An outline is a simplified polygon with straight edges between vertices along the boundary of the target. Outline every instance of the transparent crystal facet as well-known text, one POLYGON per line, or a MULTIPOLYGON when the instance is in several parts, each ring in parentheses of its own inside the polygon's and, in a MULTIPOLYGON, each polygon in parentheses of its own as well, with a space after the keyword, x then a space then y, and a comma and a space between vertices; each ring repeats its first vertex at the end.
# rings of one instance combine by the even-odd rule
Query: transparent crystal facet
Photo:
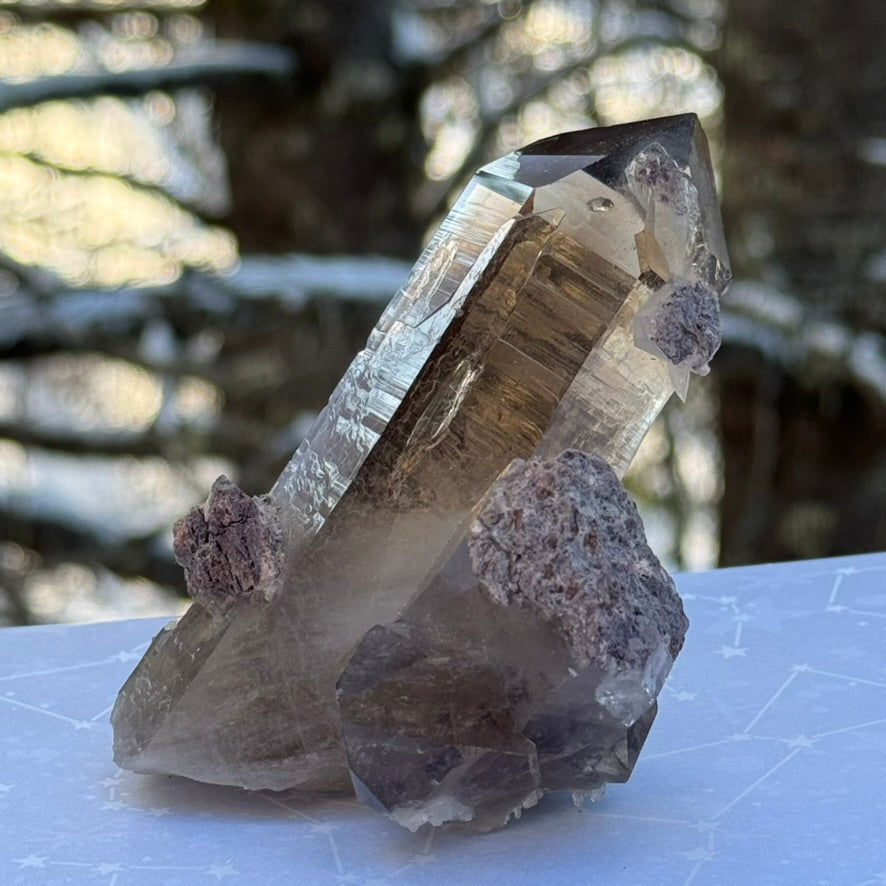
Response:
MULTIPOLYGON (((122 690, 113 713, 116 761, 125 768, 256 788, 334 789, 350 784, 335 689, 345 659, 373 625, 393 623, 454 554, 489 486, 513 458, 552 457, 569 446, 596 453, 622 475, 654 416, 687 373, 707 365, 696 353, 671 364, 655 331, 672 316, 655 296, 676 282, 718 296, 730 278, 705 140, 694 114, 554 136, 498 160, 476 173, 422 254, 405 286, 396 295, 263 505, 277 510, 275 532, 281 539, 273 593, 223 594, 219 603, 198 594, 186 616, 160 634, 122 690)), ((495 751, 513 755, 517 781, 535 764, 519 748, 495 751)), ((259 527, 255 549, 266 547, 259 527)))

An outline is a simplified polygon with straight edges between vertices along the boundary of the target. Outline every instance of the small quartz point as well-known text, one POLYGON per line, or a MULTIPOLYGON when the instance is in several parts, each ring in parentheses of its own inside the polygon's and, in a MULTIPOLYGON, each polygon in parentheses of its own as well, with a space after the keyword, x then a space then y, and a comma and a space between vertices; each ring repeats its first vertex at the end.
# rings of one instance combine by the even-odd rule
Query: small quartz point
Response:
POLYGON ((493 487, 469 533, 427 588, 396 622, 368 630, 347 663, 337 686, 344 742, 357 794, 413 830, 427 823, 465 822, 474 830, 496 829, 551 789, 567 789, 597 798, 606 783, 627 780, 656 713, 655 699, 681 646, 688 625, 675 585, 647 545, 638 512, 612 469, 600 457, 570 449, 551 461, 516 460, 493 487))
MULTIPOLYGON (((176 556, 186 571, 193 604, 179 621, 159 634, 120 693, 112 715, 115 760, 122 768, 253 788, 333 790, 351 786, 335 690, 343 663, 374 625, 393 624, 457 551, 488 488, 513 459, 555 455, 572 446, 603 457, 621 477, 655 415, 690 371, 701 371, 716 346, 716 301, 728 282, 729 271, 705 138, 694 114, 553 136, 505 156, 478 171, 446 217, 268 496, 256 500, 225 483, 216 484, 203 508, 191 512, 176 531, 176 556), (667 327, 672 316, 687 328, 674 337, 667 327)), ((504 750, 519 782, 532 758, 526 736, 504 750)))

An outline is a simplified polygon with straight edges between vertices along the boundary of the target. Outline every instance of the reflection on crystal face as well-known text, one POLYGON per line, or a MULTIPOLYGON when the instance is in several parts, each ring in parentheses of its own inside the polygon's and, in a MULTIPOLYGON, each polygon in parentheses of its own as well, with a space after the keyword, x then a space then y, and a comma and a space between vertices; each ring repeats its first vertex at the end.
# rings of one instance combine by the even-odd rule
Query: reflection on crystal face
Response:
MULTIPOLYGON (((338 788, 350 783, 335 685, 350 654, 364 649, 374 625, 385 625, 391 645, 411 639, 393 626, 408 607, 444 613, 427 589, 443 599, 454 590, 446 577, 486 491, 514 458, 553 457, 571 446, 596 454, 622 475, 653 418, 674 390, 664 332, 649 336, 666 344, 653 355, 638 344, 635 320, 662 290, 721 294, 729 275, 704 137, 693 115, 554 136, 500 159, 478 171, 453 207, 270 493, 282 536, 282 589, 209 608, 198 598, 176 628, 159 636, 121 692, 113 715, 116 760, 126 768, 254 788, 338 788)), ((529 685, 494 684, 474 652, 465 665, 490 685, 490 706, 535 725, 509 743, 478 734, 471 753, 455 759, 442 735, 426 735, 421 753, 438 765, 447 792, 382 800, 405 821, 455 817, 471 805, 472 780, 482 771, 507 769, 506 789, 488 811, 490 826, 537 796, 536 770, 600 765, 610 774, 628 771, 649 722, 641 707, 661 673, 617 677, 637 690, 612 719, 605 747, 579 723, 568 746, 549 726, 563 721, 559 694, 549 695, 551 709, 535 710, 541 674, 529 675, 529 685)), ((472 682, 444 687, 426 678, 447 711, 472 682)), ((608 659, 593 679, 586 673, 573 688, 593 697, 608 673, 608 659)), ((550 649, 550 637, 536 625, 514 625, 523 640, 550 649)), ((565 632, 593 643, 600 625, 578 621, 565 632)), ((355 720, 348 728, 370 736, 379 724, 355 720)), ((430 657, 417 672, 444 676, 430 657)), ((494 639, 472 633, 463 625, 482 650, 494 639)), ((601 781, 590 776, 578 787, 593 792, 601 781)), ((401 754, 395 742, 383 748, 385 754, 401 754)), ((421 645, 443 642, 422 634, 421 645)))

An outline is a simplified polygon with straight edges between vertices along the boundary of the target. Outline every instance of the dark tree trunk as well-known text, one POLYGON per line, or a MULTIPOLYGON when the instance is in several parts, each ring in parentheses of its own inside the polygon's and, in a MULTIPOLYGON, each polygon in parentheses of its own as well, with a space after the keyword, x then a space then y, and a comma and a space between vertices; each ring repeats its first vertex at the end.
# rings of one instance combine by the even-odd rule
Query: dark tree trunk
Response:
POLYGON ((801 5, 760 0, 733 0, 718 65, 726 93, 725 126, 724 214, 737 281, 754 280, 789 294, 802 305, 801 334, 826 324, 849 337, 841 356, 824 361, 800 334, 788 341, 777 358, 761 359, 760 350, 726 346, 719 362, 726 485, 722 508, 721 560, 724 564, 821 556, 886 548, 886 416, 883 393, 861 383, 849 357, 853 336, 864 330, 886 331, 885 273, 872 273, 874 256, 883 255, 886 233, 886 5, 880 0, 809 0, 801 5))
POLYGON ((418 104, 424 83, 424 71, 414 66, 406 68, 397 62, 392 44, 390 3, 386 0, 326 0, 311 2, 217 0, 206 9, 220 37, 262 40, 287 46, 297 53, 299 66, 291 85, 246 97, 229 91, 217 99, 221 141, 230 165, 234 209, 225 221, 239 237, 243 251, 288 251, 354 254, 372 252, 406 257, 414 254, 423 234, 423 224, 411 215, 409 195, 421 170, 423 149, 418 120, 418 104))

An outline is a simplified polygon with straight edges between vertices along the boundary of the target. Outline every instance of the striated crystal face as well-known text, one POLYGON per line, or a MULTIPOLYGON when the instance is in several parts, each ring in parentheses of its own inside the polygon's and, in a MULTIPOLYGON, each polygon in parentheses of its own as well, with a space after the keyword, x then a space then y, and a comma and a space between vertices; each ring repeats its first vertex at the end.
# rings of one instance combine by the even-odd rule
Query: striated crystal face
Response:
MULTIPOLYGON (((682 394, 690 371, 704 372, 719 339, 716 300, 730 278, 704 136, 694 114, 556 136, 499 159, 474 176, 434 236, 266 500, 249 507, 222 485, 177 530, 176 551, 187 570, 194 603, 184 617, 159 635, 121 692, 113 713, 116 761, 125 768, 256 788, 336 789, 350 784, 335 688, 346 658, 374 625, 393 624, 457 551, 485 492, 512 460, 537 454, 549 458, 572 446, 595 453, 622 475, 654 416, 675 389, 682 394), (232 506, 242 515, 237 543, 226 543, 224 516, 232 506), (247 588, 231 591, 232 576, 247 588)), ((498 751, 513 764, 515 781, 525 780, 533 764, 525 736, 498 751)))

